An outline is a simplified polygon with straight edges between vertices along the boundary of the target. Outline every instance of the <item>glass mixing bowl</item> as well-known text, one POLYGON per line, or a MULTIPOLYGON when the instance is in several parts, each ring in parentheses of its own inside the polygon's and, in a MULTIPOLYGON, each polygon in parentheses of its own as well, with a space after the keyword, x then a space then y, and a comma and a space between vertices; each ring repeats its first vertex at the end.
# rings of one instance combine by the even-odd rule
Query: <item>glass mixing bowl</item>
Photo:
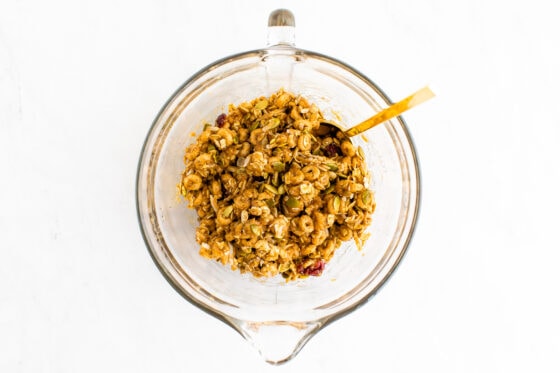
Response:
POLYGON ((343 243, 321 276, 286 283, 281 276, 257 279, 250 274, 241 274, 219 263, 201 257, 195 237, 197 218, 195 211, 187 208, 176 188, 184 168, 183 159, 186 146, 194 141, 193 133, 201 133, 205 122, 211 122, 232 103, 237 104, 261 96, 268 96, 280 88, 307 97, 309 101, 317 104, 325 117, 349 127, 371 116, 391 103, 388 97, 370 80, 345 63, 327 56, 296 48, 293 43, 294 29, 293 16, 288 10, 276 10, 269 17, 268 47, 227 57, 206 67, 187 80, 172 96, 158 114, 145 141, 139 165, 137 184, 137 209, 143 236, 155 263, 173 287, 190 302, 230 325, 257 348, 266 361, 279 364, 292 358, 311 337, 324 326, 368 301, 392 274, 406 250, 414 228, 419 204, 419 174, 414 149, 403 119, 399 116, 373 129, 366 135, 352 138, 353 144, 364 149, 377 205, 369 231, 371 235, 361 252, 352 241, 343 243))

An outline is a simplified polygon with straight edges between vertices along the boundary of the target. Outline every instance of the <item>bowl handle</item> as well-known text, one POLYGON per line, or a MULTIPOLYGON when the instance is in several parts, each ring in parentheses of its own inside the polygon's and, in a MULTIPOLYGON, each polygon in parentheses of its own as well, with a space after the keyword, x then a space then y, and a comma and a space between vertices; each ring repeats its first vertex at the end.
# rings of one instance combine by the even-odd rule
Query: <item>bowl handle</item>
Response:
POLYGON ((286 9, 276 9, 270 13, 268 21, 267 47, 278 46, 286 46, 295 47, 295 19, 293 13, 286 9))

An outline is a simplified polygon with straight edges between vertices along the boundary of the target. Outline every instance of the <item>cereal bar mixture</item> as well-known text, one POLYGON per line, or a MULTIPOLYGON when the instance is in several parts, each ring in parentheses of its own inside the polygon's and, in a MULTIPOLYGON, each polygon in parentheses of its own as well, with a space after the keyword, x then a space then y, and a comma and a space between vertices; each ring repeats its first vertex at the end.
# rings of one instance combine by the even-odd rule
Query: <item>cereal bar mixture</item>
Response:
POLYGON ((186 148, 184 159, 185 167, 178 189, 190 208, 196 209, 199 221, 196 236, 202 256, 222 263, 242 273, 250 272, 256 277, 281 275, 288 281, 304 277, 321 275, 326 265, 343 241, 354 239, 358 247, 362 247, 375 205, 374 192, 366 187, 369 177, 362 149, 354 147, 341 131, 320 134, 319 126, 323 118, 318 108, 303 97, 280 90, 268 97, 260 97, 236 106, 229 104, 228 113, 219 115, 214 124, 207 124, 196 142, 186 148))

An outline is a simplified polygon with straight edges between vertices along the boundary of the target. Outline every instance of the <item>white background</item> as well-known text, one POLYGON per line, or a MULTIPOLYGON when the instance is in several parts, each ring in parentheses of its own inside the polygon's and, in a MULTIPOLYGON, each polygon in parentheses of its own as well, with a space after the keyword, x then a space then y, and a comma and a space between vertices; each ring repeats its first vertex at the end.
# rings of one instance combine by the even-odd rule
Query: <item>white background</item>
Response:
POLYGON ((191 372, 214 371, 273 372, 530 372, 560 372, 559 216, 560 109, 558 91, 560 84, 560 28, 556 8, 551 1, 490 0, 262 1, 117 0, 79 1, 0 0, 0 372, 191 372), (298 46, 340 58, 366 74, 396 101, 428 83, 438 97, 404 115, 416 144, 422 175, 422 208, 414 239, 398 271, 371 302, 317 334, 293 361, 278 367, 268 366, 236 332, 184 300, 168 284, 153 264, 141 237, 135 210, 135 173, 143 140, 157 111, 180 84, 199 69, 225 55, 265 46, 268 12, 284 6, 296 13, 298 46))

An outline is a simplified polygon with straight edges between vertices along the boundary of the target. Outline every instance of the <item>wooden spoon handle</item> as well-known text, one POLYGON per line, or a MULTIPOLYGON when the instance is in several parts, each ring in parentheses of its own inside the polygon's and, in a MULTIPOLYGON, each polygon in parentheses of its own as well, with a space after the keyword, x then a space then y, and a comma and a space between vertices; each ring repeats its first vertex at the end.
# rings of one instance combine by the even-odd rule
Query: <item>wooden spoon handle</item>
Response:
POLYGON ((370 129, 375 126, 401 114, 402 113, 421 103, 422 103, 435 96, 429 87, 425 87, 398 102, 382 110, 370 118, 345 131, 345 133, 349 138, 370 129))

